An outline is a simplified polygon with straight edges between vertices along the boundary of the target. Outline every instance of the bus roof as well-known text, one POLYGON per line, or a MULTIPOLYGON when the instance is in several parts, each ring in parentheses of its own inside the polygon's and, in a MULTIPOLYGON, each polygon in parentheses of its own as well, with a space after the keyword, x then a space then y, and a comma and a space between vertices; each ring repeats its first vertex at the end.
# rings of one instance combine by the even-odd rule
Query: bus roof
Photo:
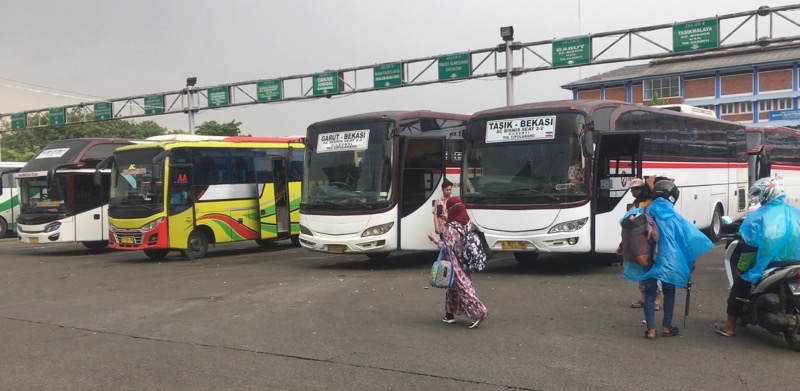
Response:
POLYGON ((78 138, 56 141, 46 146, 33 157, 19 172, 45 172, 55 165, 70 164, 85 164, 89 162, 96 163, 106 158, 112 154, 114 149, 120 146, 134 144, 133 140, 114 138, 78 138))
POLYGON ((605 107, 626 107, 632 110, 662 111, 668 111, 673 115, 691 118, 700 118, 727 123, 738 126, 742 126, 738 123, 714 118, 709 118, 679 111, 663 109, 644 105, 612 100, 605 100, 597 99, 595 100, 565 100, 538 102, 534 102, 511 106, 484 110, 476 113, 470 118, 473 120, 485 117, 493 117, 505 115, 524 114, 534 111, 575 110, 583 111, 590 115, 596 110, 605 107))
POLYGON ((422 117, 430 117, 452 119, 465 121, 469 119, 469 115, 461 114, 438 112, 427 110, 415 110, 411 111, 381 111, 365 113, 342 117, 312 123, 308 128, 316 127, 329 126, 355 122, 371 122, 388 120, 393 121, 397 121, 422 117))
POLYGON ((800 135, 800 130, 792 128, 779 126, 747 126, 746 130, 750 132, 765 132, 783 134, 789 135, 796 136, 800 135))
POLYGON ((221 139, 203 140, 187 141, 159 141, 150 143, 131 145, 119 148, 120 151, 139 149, 155 148, 170 149, 182 147, 214 147, 218 148, 235 146, 239 147, 254 146, 294 147, 303 146, 303 138, 293 136, 291 137, 256 137, 238 136, 236 137, 224 137, 221 139))

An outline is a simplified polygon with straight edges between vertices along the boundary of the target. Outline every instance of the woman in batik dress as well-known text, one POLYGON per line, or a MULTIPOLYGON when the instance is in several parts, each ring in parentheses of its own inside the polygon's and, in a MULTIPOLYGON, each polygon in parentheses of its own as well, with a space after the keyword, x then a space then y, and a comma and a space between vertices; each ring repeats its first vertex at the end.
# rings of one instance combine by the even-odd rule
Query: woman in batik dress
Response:
POLYGON ((488 315, 488 310, 476 296, 471 276, 472 275, 461 266, 464 237, 456 228, 457 224, 462 232, 469 232, 474 228, 468 216, 464 205, 459 197, 449 197, 446 203, 447 211, 447 221, 441 241, 433 232, 427 236, 439 247, 444 243, 450 251, 453 266, 454 280, 451 288, 446 289, 445 300, 445 316, 441 321, 450 324, 455 322, 455 315, 463 315, 469 317, 472 321, 468 328, 476 328, 488 315))

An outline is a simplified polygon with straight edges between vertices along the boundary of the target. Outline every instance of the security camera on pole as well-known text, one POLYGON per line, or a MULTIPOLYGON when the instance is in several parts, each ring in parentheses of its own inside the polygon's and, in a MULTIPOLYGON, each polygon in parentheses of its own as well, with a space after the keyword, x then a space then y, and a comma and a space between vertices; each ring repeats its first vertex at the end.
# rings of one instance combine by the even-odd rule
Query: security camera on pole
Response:
POLYGON ((188 77, 186 80, 187 105, 189 124, 189 134, 192 135, 194 134, 194 115, 195 111, 193 108, 193 93, 194 87, 197 82, 197 77, 188 77))

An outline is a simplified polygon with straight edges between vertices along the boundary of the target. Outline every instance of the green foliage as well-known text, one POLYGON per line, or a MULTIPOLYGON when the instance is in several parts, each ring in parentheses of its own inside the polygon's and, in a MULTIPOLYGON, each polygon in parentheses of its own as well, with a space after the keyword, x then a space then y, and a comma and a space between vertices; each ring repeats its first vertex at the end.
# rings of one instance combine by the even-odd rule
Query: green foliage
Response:
MULTIPOLYGON (((4 160, 10 160, 11 153, 16 153, 22 161, 27 161, 40 150, 50 143, 66 139, 83 138, 111 138, 144 139, 148 137, 164 134, 167 130, 151 120, 136 122, 125 120, 116 120, 92 122, 78 122, 85 116, 73 109, 68 115, 68 125, 42 128, 33 128, 14 130, 3 134, 1 143, 4 160)), ((28 121, 29 126, 43 125, 48 123, 47 113, 29 116, 28 121)))
POLYGON ((196 134, 200 135, 223 136, 237 136, 241 135, 240 127, 242 123, 234 120, 226 123, 218 123, 215 121, 207 121, 197 127, 196 134))
POLYGON ((656 91, 652 91, 652 96, 650 100, 645 103, 649 106, 656 106, 665 105, 669 104, 669 99, 665 98, 661 98, 658 92, 656 91))

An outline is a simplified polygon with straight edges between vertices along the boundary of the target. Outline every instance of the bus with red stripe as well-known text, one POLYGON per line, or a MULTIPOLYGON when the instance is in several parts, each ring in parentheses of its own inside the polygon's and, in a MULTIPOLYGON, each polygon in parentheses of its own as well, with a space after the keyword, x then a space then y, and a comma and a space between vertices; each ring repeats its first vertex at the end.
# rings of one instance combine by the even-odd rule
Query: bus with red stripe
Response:
POLYGON ((629 190, 633 177, 665 176, 673 180, 682 192, 674 208, 715 241, 721 229, 720 216, 742 218, 747 212, 748 167, 745 128, 740 124, 682 112, 607 100, 570 100, 523 104, 478 112, 471 117, 464 135, 465 146, 463 163, 461 196, 472 220, 483 233, 492 250, 513 252, 519 262, 532 262, 542 253, 614 253, 620 241, 620 219, 634 199, 629 190))
POLYGON ((101 163, 100 167, 111 165, 111 195, 108 210, 110 243, 114 249, 140 251, 152 259, 163 259, 171 251, 180 251, 185 258, 198 259, 206 255, 209 245, 250 240, 266 246, 277 240, 290 239, 296 244, 298 232, 298 206, 300 202, 304 147, 302 137, 282 137, 158 136, 152 143, 119 148, 110 159, 101 163))
POLYGON ((362 253, 373 259, 384 259, 392 252, 400 250, 432 250, 427 234, 433 231, 432 218, 432 201, 442 196, 441 185, 446 177, 454 183, 454 195, 458 194, 459 169, 463 145, 462 134, 469 117, 465 115, 425 111, 388 111, 361 114, 318 122, 309 126, 306 136, 305 164, 302 201, 300 205, 300 245, 309 250, 330 253, 362 253))
POLYGON ((28 244, 71 243, 77 242, 92 250, 102 250, 108 246, 107 212, 109 199, 108 189, 110 174, 108 170, 100 171, 95 175, 97 164, 111 155, 115 149, 139 142, 135 140, 100 138, 82 138, 57 141, 46 146, 18 172, 13 174, 18 182, 20 213, 17 217, 17 235, 20 242, 28 244))
POLYGON ((774 177, 780 180, 784 187, 787 196, 786 201, 796 207, 800 207, 800 131, 786 127, 763 127, 747 126, 747 134, 749 174, 749 181, 751 185, 758 179, 766 177, 774 177))

